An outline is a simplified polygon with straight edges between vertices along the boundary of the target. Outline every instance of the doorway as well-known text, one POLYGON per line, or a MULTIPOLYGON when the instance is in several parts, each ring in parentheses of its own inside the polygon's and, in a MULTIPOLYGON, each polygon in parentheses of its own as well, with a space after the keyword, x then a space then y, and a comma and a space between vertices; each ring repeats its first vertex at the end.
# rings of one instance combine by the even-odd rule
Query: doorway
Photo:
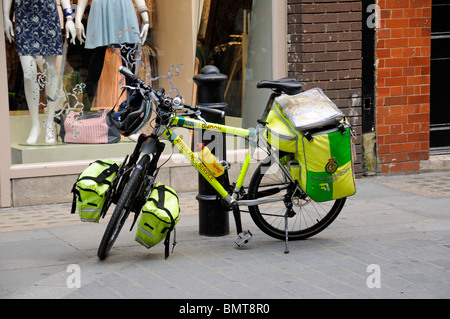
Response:
POLYGON ((448 0, 432 0, 432 18, 431 41, 431 79, 430 102, 430 153, 435 154, 450 153, 450 100, 448 94, 448 90, 450 86, 450 78, 448 74, 450 67, 450 4, 448 0))

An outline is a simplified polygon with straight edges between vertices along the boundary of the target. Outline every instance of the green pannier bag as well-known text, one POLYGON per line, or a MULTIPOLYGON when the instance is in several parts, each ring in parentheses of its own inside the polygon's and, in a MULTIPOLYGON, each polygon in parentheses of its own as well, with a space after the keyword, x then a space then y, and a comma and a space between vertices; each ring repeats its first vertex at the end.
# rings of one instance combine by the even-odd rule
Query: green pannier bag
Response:
MULTIPOLYGON (((180 210, 178 197, 174 189, 161 183, 157 183, 148 200, 142 209, 142 215, 139 221, 135 238, 136 241, 148 249, 154 246, 163 240, 164 240, 165 250, 165 258, 167 259, 169 255, 169 245, 171 232, 174 231, 175 227, 179 220, 179 214, 180 210)), ((175 240, 173 245, 176 244, 175 240)))
POLYGON ((351 139, 351 127, 342 121, 341 126, 327 130, 303 135, 301 141, 300 151, 295 154, 295 158, 298 162, 300 169, 296 171, 295 166, 290 163, 290 171, 292 175, 299 171, 300 176, 294 174, 293 178, 299 182, 301 187, 312 200, 319 202, 333 200, 349 196, 354 195, 356 191, 353 164, 353 145, 351 139))
POLYGON ((111 184, 119 168, 120 163, 109 160, 102 161, 98 160, 90 164, 78 177, 72 189, 73 196, 72 211, 72 215, 78 209, 81 221, 98 223, 101 216, 105 201, 110 194, 111 184))

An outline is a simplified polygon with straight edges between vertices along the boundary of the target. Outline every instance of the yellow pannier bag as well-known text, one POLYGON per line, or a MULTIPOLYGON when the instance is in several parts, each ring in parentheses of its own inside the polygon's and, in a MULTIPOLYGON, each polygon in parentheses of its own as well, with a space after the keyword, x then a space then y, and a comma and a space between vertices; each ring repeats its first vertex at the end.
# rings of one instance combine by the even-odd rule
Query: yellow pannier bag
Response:
POLYGON ((88 222, 98 223, 103 211, 104 205, 107 199, 107 197, 111 195, 111 184, 120 166, 119 162, 108 160, 98 160, 93 162, 78 176, 77 180, 72 189, 73 197, 72 210, 72 214, 78 209, 81 221, 88 222))
POLYGON ((279 104, 275 101, 273 106, 267 117, 266 122, 266 126, 267 130, 265 135, 267 142, 275 148, 285 152, 291 153, 295 153, 298 151, 299 141, 301 137, 301 133, 293 128, 289 120, 286 118, 284 113, 279 104))
POLYGON ((180 213, 179 200, 176 191, 172 188, 161 183, 157 183, 148 200, 142 209, 142 215, 139 221, 135 238, 136 241, 148 249, 154 246, 164 240, 165 250, 165 258, 169 257, 169 244, 171 231, 174 231, 175 227, 179 220, 179 211, 180 213))

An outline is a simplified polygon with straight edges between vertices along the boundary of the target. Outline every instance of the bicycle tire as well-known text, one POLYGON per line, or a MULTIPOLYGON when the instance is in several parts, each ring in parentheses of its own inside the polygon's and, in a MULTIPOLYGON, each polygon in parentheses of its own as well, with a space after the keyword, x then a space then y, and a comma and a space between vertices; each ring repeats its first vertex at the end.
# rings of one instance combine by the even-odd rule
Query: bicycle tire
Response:
MULTIPOLYGON (((289 240, 303 240, 315 235, 322 231, 330 225, 340 213, 345 203, 346 198, 339 199, 327 202, 315 202, 305 194, 302 196, 293 196, 294 200, 298 202, 292 206, 295 215, 288 217, 289 226, 288 237, 289 240)), ((249 206, 249 211, 252 218, 259 229, 271 237, 282 240, 286 239, 285 222, 285 217, 286 207, 283 201, 272 203, 249 206)), ((291 182, 270 155, 257 168, 253 175, 249 185, 248 194, 248 199, 256 199, 261 198, 258 194, 265 190, 271 189, 275 189, 280 186, 287 187, 291 182), (275 181, 269 184, 269 180, 275 181)), ((271 195, 280 197, 279 193, 271 195)))
POLYGON ((144 173, 150 160, 150 156, 146 154, 141 159, 134 169, 118 201, 114 211, 108 224, 98 249, 97 255, 100 260, 104 260, 108 254, 115 242, 128 217, 132 207, 133 201, 135 198, 136 192, 139 188, 139 185, 144 181, 144 173))

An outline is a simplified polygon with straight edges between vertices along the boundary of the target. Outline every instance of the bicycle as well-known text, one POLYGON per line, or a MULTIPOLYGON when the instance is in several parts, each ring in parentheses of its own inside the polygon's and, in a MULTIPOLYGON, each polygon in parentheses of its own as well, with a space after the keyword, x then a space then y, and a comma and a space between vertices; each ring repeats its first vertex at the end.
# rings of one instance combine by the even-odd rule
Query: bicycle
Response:
POLYGON ((290 154, 275 149, 259 136, 265 129, 265 121, 275 98, 283 93, 290 95, 299 94, 303 88, 301 83, 291 79, 259 82, 257 87, 271 89, 272 91, 262 116, 254 130, 240 128, 206 122, 201 116, 202 111, 224 117, 224 112, 217 109, 184 104, 179 96, 173 98, 166 95, 164 89, 154 90, 125 67, 120 67, 119 71, 124 75, 128 83, 134 83, 136 92, 141 92, 144 102, 138 111, 130 113, 125 121, 116 124, 128 134, 136 131, 149 121, 151 112, 156 112, 154 131, 150 135, 140 134, 133 153, 125 158, 113 182, 102 216, 104 217, 112 202, 116 205, 101 241, 97 255, 102 260, 106 257, 113 246, 130 213, 135 213, 134 220, 131 226, 131 230, 152 190, 160 168, 158 163, 166 145, 160 139, 165 138, 185 156, 197 170, 217 192, 218 196, 227 209, 233 212, 237 232, 236 245, 241 246, 247 243, 253 235, 248 231, 243 231, 241 219, 241 207, 247 206, 252 219, 258 228, 271 237, 285 241, 285 252, 288 253, 288 240, 301 240, 313 236, 327 228, 336 218, 345 204, 346 197, 329 202, 314 202, 307 195, 292 178, 282 160, 290 154), (175 127, 209 130, 242 137, 249 140, 249 147, 238 178, 236 182, 230 183, 225 169, 226 185, 222 185, 196 156, 189 146, 171 129, 175 127), (252 157, 257 147, 264 149, 269 155, 258 165, 246 190, 243 186, 244 179, 248 172, 252 157), (185 114, 177 115, 177 112, 185 110, 185 114))

